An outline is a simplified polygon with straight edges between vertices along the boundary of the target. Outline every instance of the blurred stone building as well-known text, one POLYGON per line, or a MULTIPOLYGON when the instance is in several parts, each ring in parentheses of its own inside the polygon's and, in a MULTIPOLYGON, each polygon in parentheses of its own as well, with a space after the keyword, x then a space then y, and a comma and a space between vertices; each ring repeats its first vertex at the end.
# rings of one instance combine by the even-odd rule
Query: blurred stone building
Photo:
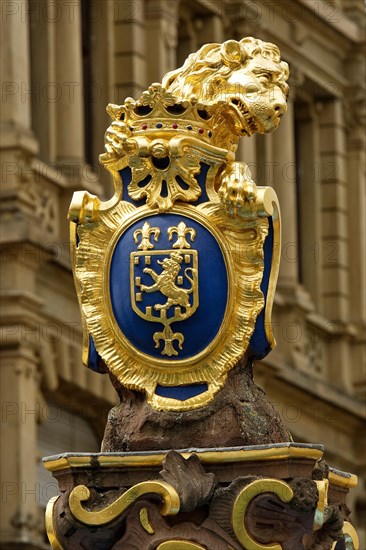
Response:
POLYGON ((55 484, 39 463, 41 456, 66 451, 98 451, 107 414, 116 398, 108 377, 90 372, 81 365, 81 334, 80 317, 69 263, 67 210, 73 191, 86 189, 105 198, 113 193, 108 174, 98 165, 98 155, 103 152, 103 135, 109 123, 105 110, 107 102, 122 103, 127 95, 137 97, 148 85, 182 64, 187 55, 205 43, 254 36, 278 45, 291 70, 289 108, 281 126, 273 135, 243 138, 238 157, 250 166, 256 183, 273 186, 279 195, 283 222, 282 262, 275 305, 274 322, 278 348, 256 367, 254 376, 280 411, 295 440, 326 445, 326 459, 335 467, 358 474, 359 484, 348 501, 361 536, 361 550, 366 548, 361 518, 366 514, 365 365, 365 237, 365 17, 363 0, 1 0, 1 183, 2 297, 1 336, 1 548, 46 548, 42 516, 46 501, 54 494, 55 484))

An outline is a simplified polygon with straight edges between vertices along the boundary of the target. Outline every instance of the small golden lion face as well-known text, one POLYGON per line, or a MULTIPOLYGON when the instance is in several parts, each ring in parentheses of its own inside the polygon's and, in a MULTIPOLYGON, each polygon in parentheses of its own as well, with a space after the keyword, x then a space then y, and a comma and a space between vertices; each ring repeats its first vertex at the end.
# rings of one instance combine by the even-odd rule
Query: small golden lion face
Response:
POLYGON ((232 72, 227 80, 223 81, 219 91, 213 99, 225 101, 228 107, 236 113, 236 126, 241 134, 251 135, 257 132, 262 134, 270 132, 278 127, 281 119, 287 109, 287 86, 283 80, 282 74, 277 65, 269 60, 264 59, 260 64, 257 59, 251 61, 246 67, 232 72))
POLYGON ((169 258, 165 258, 161 261, 158 260, 158 263, 162 265, 163 269, 167 270, 171 270, 173 269, 175 271, 180 269, 179 267, 179 263, 173 259, 169 258))

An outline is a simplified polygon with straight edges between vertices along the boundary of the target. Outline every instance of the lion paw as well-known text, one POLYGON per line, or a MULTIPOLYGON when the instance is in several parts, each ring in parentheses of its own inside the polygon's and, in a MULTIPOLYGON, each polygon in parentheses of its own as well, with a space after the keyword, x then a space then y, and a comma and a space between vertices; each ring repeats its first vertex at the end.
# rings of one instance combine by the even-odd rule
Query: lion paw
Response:
POLYGON ((227 212, 230 217, 248 215, 249 212, 252 211, 257 197, 257 190, 255 182, 252 179, 250 169, 246 164, 239 162, 230 162, 222 174, 220 187, 218 192, 221 200, 227 212))
POLYGON ((127 128, 125 123, 121 121, 113 121, 106 131, 105 138, 105 147, 106 151, 110 156, 115 157, 120 157, 124 155, 129 148, 129 138, 131 134, 130 130, 127 128))

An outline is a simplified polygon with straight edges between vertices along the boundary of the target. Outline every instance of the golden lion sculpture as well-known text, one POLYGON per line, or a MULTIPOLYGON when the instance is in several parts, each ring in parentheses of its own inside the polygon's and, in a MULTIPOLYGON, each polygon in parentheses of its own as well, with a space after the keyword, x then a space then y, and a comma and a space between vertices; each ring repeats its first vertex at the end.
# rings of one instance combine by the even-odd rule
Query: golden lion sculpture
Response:
POLYGON ((287 63, 280 60, 280 52, 276 45, 248 37, 239 41, 229 40, 221 44, 206 44, 197 51, 189 56, 182 67, 167 74, 163 79, 162 83, 164 88, 181 99, 196 100, 208 105, 218 104, 219 108, 232 109, 233 127, 238 137, 245 135, 252 136, 255 132, 264 133, 270 132, 278 126, 281 117, 286 111, 286 102, 288 94, 288 86, 286 82, 289 75, 289 71, 287 63))
MULTIPOLYGON (((229 216, 246 216, 256 202, 256 186, 251 177, 249 169, 244 163, 235 162, 235 154, 240 136, 250 137, 255 133, 268 133, 277 128, 287 108, 289 68, 286 62, 281 61, 279 49, 274 45, 249 36, 239 41, 229 40, 221 44, 207 44, 188 57, 182 67, 167 74, 161 84, 152 84, 137 102, 128 97, 123 106, 109 105, 107 109, 114 120, 106 133, 106 153, 101 156, 101 162, 107 165, 126 155, 130 156, 136 169, 147 174, 154 166, 148 166, 147 155, 134 155, 135 145, 133 138, 141 132, 134 124, 139 113, 148 113, 148 107, 153 105, 151 98, 155 93, 155 106, 151 108, 152 116, 156 115, 156 97, 168 111, 173 104, 191 112, 186 116, 197 124, 198 112, 203 118, 205 113, 212 135, 211 144, 227 151, 225 167, 219 173, 215 186, 229 216)), ((144 194, 148 195, 148 204, 157 206, 163 210, 169 209, 175 199, 159 197, 159 178, 163 172, 157 170, 149 187, 154 190, 141 191, 139 182, 133 179, 129 191, 134 200, 144 194)), ((200 159, 192 156, 190 168, 192 178, 198 172, 200 159)), ((160 142, 150 147, 159 147, 159 156, 151 149, 151 155, 163 157, 169 154, 160 142)), ((175 173, 172 168, 166 170, 164 177, 169 177, 169 187, 174 187, 175 173)), ((192 200, 198 195, 194 191, 195 182, 190 181, 192 193, 187 195, 192 200)), ((166 130, 162 127, 160 134, 164 139, 166 130)), ((183 131, 176 125, 176 133, 183 131)), ((181 189, 177 196, 183 196, 181 189)), ((180 168, 178 159, 176 167, 180 168)))
MULTIPOLYGON (((223 124, 220 133, 221 146, 226 146, 233 155, 237 148, 239 137, 252 135, 257 132, 262 134, 270 132, 277 128, 287 109, 288 88, 287 81, 289 74, 288 64, 280 60, 280 52, 277 46, 251 37, 247 37, 239 41, 230 40, 220 44, 207 44, 189 56, 182 67, 167 74, 162 83, 167 90, 182 99, 199 99, 204 105, 216 105, 221 122, 226 119, 230 132, 223 124)), ((246 203, 252 204, 256 198, 256 187, 253 181, 248 167, 243 163, 235 162, 231 159, 222 174, 219 189, 219 194, 230 216, 239 213, 246 203)))
POLYGON ((234 161, 239 137, 250 138, 255 132, 266 133, 277 128, 286 110, 288 65, 281 61, 278 47, 253 38, 245 38, 239 41, 229 40, 221 44, 208 44, 189 57, 181 68, 166 75, 161 83, 153 83, 137 99, 127 98, 122 105, 108 105, 107 110, 113 120, 105 135, 105 151, 100 160, 113 176, 114 195, 106 201, 82 191, 75 193, 69 210, 72 234, 72 250, 76 282, 83 315, 84 337, 84 361, 88 365, 91 335, 99 355, 122 385, 145 392, 151 406, 166 410, 195 408, 210 402, 218 391, 225 386, 226 375, 247 352, 259 313, 264 309, 263 328, 266 339, 258 352, 260 356, 275 345, 271 324, 271 311, 279 263, 280 241, 280 223, 277 197, 271 188, 262 186, 257 188, 245 163, 234 161), (155 392, 157 384, 171 386, 204 382, 208 389, 184 403, 173 403, 155 392), (180 354, 187 334, 187 343, 192 336, 184 331, 192 316, 192 326, 202 313, 202 326, 210 325, 212 319, 204 317, 205 308, 217 317, 201 351, 199 336, 191 355, 180 354), (147 360, 145 352, 136 354, 136 349, 145 348, 130 331, 130 310, 150 326, 147 347, 156 343, 147 360), (122 289, 118 270, 110 267, 120 252, 129 266, 129 279, 124 271, 124 290, 130 294, 120 300, 109 288, 122 289), (273 251, 266 297, 261 286, 264 270, 264 243, 270 231, 273 251), (219 289, 223 298, 216 309, 215 304, 219 289), (176 324, 184 321, 181 332, 174 332, 176 324), (174 357, 177 364, 164 363, 167 357, 174 357), (199 228, 193 250, 186 237, 193 241, 199 228), (154 332, 157 323, 163 326, 162 330, 154 332), (193 220, 192 228, 186 225, 187 220, 193 220), (173 235, 177 235, 176 242, 170 244, 173 235), (130 244, 134 250, 128 255, 130 244))

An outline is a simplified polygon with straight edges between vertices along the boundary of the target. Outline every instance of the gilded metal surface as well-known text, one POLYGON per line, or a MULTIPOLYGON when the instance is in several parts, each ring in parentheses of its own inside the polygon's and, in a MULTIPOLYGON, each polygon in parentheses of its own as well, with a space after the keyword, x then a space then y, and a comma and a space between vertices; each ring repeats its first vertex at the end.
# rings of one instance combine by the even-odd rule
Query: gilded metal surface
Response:
POLYGON ((147 508, 142 508, 139 513, 140 522, 143 527, 147 533, 152 534, 156 533, 150 522, 147 508))
POLYGON ((137 249, 140 250, 146 251, 154 248, 154 245, 150 241, 151 235, 153 235, 154 241, 157 243, 161 232, 159 227, 155 227, 151 228, 149 222, 146 221, 141 228, 135 230, 133 236, 135 244, 138 244, 137 249), (141 241, 139 244, 139 236, 141 236, 141 241))
POLYGON ((82 523, 93 526, 102 526, 107 524, 116 519, 128 509, 128 507, 140 497, 147 494, 155 494, 161 497, 163 504, 160 511, 162 515, 175 515, 179 512, 180 504, 180 499, 175 489, 170 485, 162 481, 145 481, 137 484, 129 489, 124 493, 114 502, 105 508, 97 511, 88 511, 81 506, 81 503, 90 499, 90 491, 86 486, 80 485, 74 488, 70 494, 69 499, 69 507, 71 512, 75 518, 82 523))
POLYGON ((105 153, 100 156, 100 161, 113 174, 115 186, 115 195, 109 202, 98 205, 99 210, 107 210, 120 201, 122 188, 118 171, 128 166, 132 169, 132 180, 128 187, 128 195, 135 200, 146 199, 146 204, 151 208, 156 208, 161 212, 168 211, 177 200, 187 202, 196 201, 202 192, 195 177, 199 171, 201 162, 207 162, 212 168, 209 175, 209 186, 213 194, 213 181, 217 170, 226 160, 228 152, 212 139, 207 137, 209 132, 213 132, 213 121, 211 113, 207 113, 209 120, 203 120, 200 114, 207 107, 196 101, 181 101, 168 92, 159 84, 152 84, 137 102, 129 97, 122 106, 109 105, 107 109, 113 121, 106 133, 105 153), (166 196, 161 196, 162 181, 166 181, 166 196), (141 182, 151 175, 151 180, 142 187, 141 182), (151 109, 147 116, 139 113, 146 108, 151 109), (177 184, 177 176, 183 181, 183 186, 177 184), (172 110, 177 104, 182 111, 181 115, 176 109, 172 110), (149 99, 146 104, 147 95, 149 99))
POLYGON ((171 541, 166 541, 160 544, 157 548, 157 550, 207 550, 206 548, 198 544, 189 541, 177 540, 169 540, 171 541))
POLYGON ((288 93, 287 79, 289 74, 288 65, 280 60, 280 52, 276 46, 251 37, 247 37, 239 41, 229 40, 221 44, 206 44, 197 52, 189 56, 182 67, 167 74, 162 81, 164 87, 170 92, 177 95, 182 101, 195 97, 206 106, 212 106, 215 131, 215 143, 225 144, 228 149, 233 149, 237 142, 238 137, 243 135, 250 136, 256 133, 269 133, 279 125, 281 117, 286 110, 286 100, 288 93), (229 125, 231 132, 227 132, 229 125))
POLYGON ((270 347, 275 345, 271 324, 271 314, 280 256, 280 223, 277 196, 271 188, 256 187, 247 165, 234 161, 239 137, 269 132, 277 127, 286 109, 288 66, 281 59, 277 47, 252 38, 245 38, 239 42, 231 40, 221 44, 208 44, 189 57, 183 67, 166 75, 162 84, 152 84, 137 102, 129 97, 122 106, 109 105, 107 109, 113 120, 106 133, 105 153, 99 159, 113 176, 115 195, 105 203, 87 193, 76 193, 70 207, 68 218, 78 226, 73 228, 72 247, 74 274, 82 312, 84 336, 83 358, 86 363, 89 347, 89 333, 93 338, 95 347, 109 369, 125 387, 145 392, 149 403, 156 409, 175 410, 193 409, 207 404, 223 386, 228 372, 245 353, 254 330, 256 319, 265 304, 261 288, 264 267, 263 248, 268 231, 268 217, 272 216, 274 235, 272 265, 265 308, 265 332, 270 347), (133 277, 133 260, 154 249, 154 243, 159 241, 161 227, 151 227, 145 218, 149 214, 163 214, 167 212, 182 216, 177 225, 168 228, 172 249, 164 251, 161 272, 148 267, 143 271, 151 277, 151 284, 131 284, 131 308, 148 322, 159 322, 163 327, 154 333, 153 340, 161 355, 147 355, 133 345, 117 325, 111 306, 109 286, 109 270, 114 249, 120 236, 136 221, 141 220, 141 226, 133 232, 137 250, 131 254, 131 282, 133 277), (209 230, 220 247, 226 266, 229 287, 226 311, 218 334, 203 350, 187 359, 180 359, 180 353, 184 348, 184 325, 198 308, 199 258, 183 273, 178 271, 183 255, 198 255, 193 246, 197 232, 188 224, 191 218, 209 230), (207 382, 208 391, 183 401, 155 395, 156 385, 175 386, 207 382), (143 311, 138 306, 145 294, 160 290, 167 300, 143 311), (208 168, 203 190, 197 179, 203 162, 208 168), (132 175, 124 191, 120 171, 128 167, 132 175), (146 201, 145 206, 136 206, 122 199, 122 192, 134 201, 146 201), (191 288, 178 288, 177 278, 191 280, 191 288), (171 324, 180 320, 179 332, 172 329, 171 324), (204 191, 208 199, 193 205, 201 196, 204 191))
POLYGON ((290 502, 294 495, 292 489, 287 483, 274 479, 261 479, 252 482, 243 489, 236 498, 233 506, 231 519, 234 532, 238 540, 246 550, 281 550, 282 546, 276 543, 263 545, 257 542, 251 537, 246 528, 245 521, 245 517, 246 511, 252 499, 261 494, 266 493, 274 493, 284 502, 290 502))
POLYGON ((63 550, 63 548, 59 541, 55 528, 54 521, 54 508, 55 504, 59 497, 60 496, 56 496, 51 498, 48 502, 46 507, 45 518, 45 524, 47 536, 51 546, 52 550, 63 550))
MULTIPOLYGON (((343 529, 342 529, 344 536, 345 550, 360 550, 358 534, 352 524, 348 522, 344 522, 343 529)), ((337 540, 332 546, 332 550, 336 550, 335 549, 337 545, 337 540)))
POLYGON ((176 226, 169 227, 168 231, 169 239, 170 241, 176 232, 177 238, 176 242, 172 246, 172 248, 177 248, 181 249, 188 248, 192 248, 187 239, 188 234, 192 243, 196 236, 196 232, 193 228, 187 227, 183 221, 176 226))
POLYGON ((350 489, 356 487, 358 483, 358 477, 354 474, 349 474, 346 476, 341 475, 334 471, 330 470, 329 473, 328 478, 330 483, 337 486, 342 487, 348 488, 350 489))
MULTIPOLYGON (((154 323, 159 322, 163 324, 164 328, 163 332, 154 332, 153 337, 157 349, 160 345, 160 340, 163 340, 164 344, 161 354, 170 356, 179 354, 174 345, 174 340, 178 341, 179 349, 183 348, 184 336, 179 332, 173 333, 170 325, 178 321, 183 321, 190 318, 199 306, 198 290, 198 254, 196 250, 185 251, 183 246, 188 244, 184 236, 187 232, 196 234, 193 228, 186 228, 185 222, 180 222, 179 226, 184 235, 178 237, 177 242, 172 246, 181 245, 179 251, 173 252, 169 250, 151 250, 155 247, 150 242, 148 237, 143 237, 139 249, 145 240, 142 250, 147 252, 132 252, 130 256, 130 276, 131 300, 132 308, 139 317, 154 323), (145 259, 145 266, 154 254, 167 256, 162 260, 157 261, 161 268, 160 274, 148 267, 144 268, 143 272, 149 275, 154 282, 149 286, 141 284, 140 277, 134 277, 134 266, 145 259), (155 303, 153 307, 149 306, 143 311, 137 307, 137 302, 142 300, 142 292, 149 293, 158 291, 168 299, 164 304, 155 303), (177 277, 188 280, 191 286, 187 289, 179 287, 176 283, 177 277), (173 315, 168 318, 167 311, 171 306, 175 306, 173 315), (183 262, 192 263, 193 267, 187 267, 181 270, 181 266, 183 262), (190 305, 189 294, 193 294, 193 303, 190 305), (137 287, 140 292, 135 292, 137 287), (182 308, 186 309, 184 314, 182 308)), ((155 241, 159 241, 160 228, 146 229, 155 233, 155 241)), ((177 227, 168 227, 168 234, 170 238, 177 227)), ((137 229, 134 234, 142 234, 143 228, 149 225, 146 221, 142 229, 137 229)))
POLYGON ((88 360, 89 352, 89 335, 87 325, 86 318, 83 312, 81 300, 81 288, 78 280, 76 276, 75 265, 76 267, 76 253, 77 231, 77 224, 71 221, 70 222, 70 230, 69 234, 70 238, 70 258, 76 292, 80 309, 82 326, 82 361, 85 366, 88 360))
POLYGON ((326 478, 325 480, 315 481, 317 487, 319 496, 317 506, 314 514, 313 529, 315 531, 319 530, 323 525, 326 518, 326 511, 328 503, 328 494, 329 482, 326 478))
MULTIPOLYGON (((248 450, 208 451, 181 452, 183 457, 187 458, 193 454, 197 454, 200 460, 204 464, 209 464, 254 461, 263 461, 300 459, 316 461, 323 457, 323 451, 315 448, 289 447, 285 445, 283 447, 279 446, 266 449, 254 450, 248 450)), ((126 467, 148 467, 153 466, 160 467, 167 453, 162 452, 160 453, 143 455, 130 453, 124 456, 102 455, 98 456, 98 462, 101 468, 126 467)), ((44 462, 44 466, 48 471, 53 472, 59 471, 70 468, 83 468, 91 466, 91 456, 70 456, 44 462)))
POLYGON ((175 359, 165 360, 146 355, 133 346, 116 324, 109 296, 109 267, 114 248, 121 233, 134 222, 152 212, 146 207, 136 208, 122 201, 109 215, 105 214, 103 222, 93 226, 92 231, 82 225, 79 229, 80 240, 75 271, 81 290, 81 300, 88 327, 100 355, 108 358, 108 367, 119 380, 128 387, 146 392, 148 401, 157 409, 187 409, 199 407, 209 402, 217 391, 223 386, 228 370, 233 367, 245 351, 254 328, 256 318, 265 303, 260 287, 263 270, 262 246, 268 230, 268 222, 266 218, 251 219, 238 225, 227 219, 218 205, 204 204, 197 208, 189 206, 176 206, 169 212, 190 218, 205 224, 221 246, 228 273, 229 283, 228 305, 221 330, 207 348, 195 356, 184 360, 175 359), (206 380, 209 387, 207 392, 182 402, 157 396, 154 392, 157 383, 169 386, 184 383, 197 383, 206 380))
POLYGON ((348 522, 344 522, 343 530, 345 541, 346 550, 359 550, 359 539, 356 531, 352 524, 348 522))

